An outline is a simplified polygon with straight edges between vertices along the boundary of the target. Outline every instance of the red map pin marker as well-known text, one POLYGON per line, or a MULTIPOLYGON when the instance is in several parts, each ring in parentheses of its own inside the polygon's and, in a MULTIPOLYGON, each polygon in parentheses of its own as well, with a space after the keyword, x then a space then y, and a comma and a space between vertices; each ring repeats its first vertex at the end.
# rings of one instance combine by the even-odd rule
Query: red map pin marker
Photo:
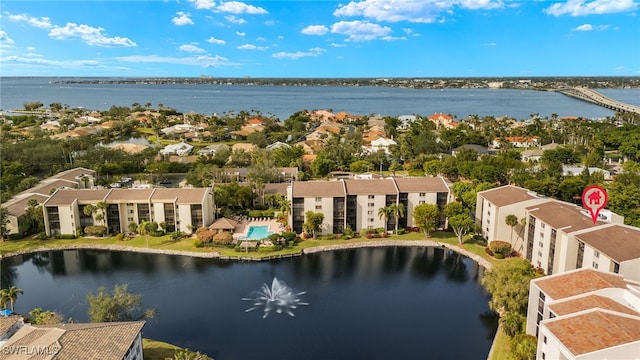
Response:
POLYGON ((600 211, 605 208, 608 200, 608 196, 605 189, 601 187, 596 185, 592 185, 584 189, 582 196, 582 203, 585 208, 589 210, 594 224, 597 222, 598 216, 600 211))

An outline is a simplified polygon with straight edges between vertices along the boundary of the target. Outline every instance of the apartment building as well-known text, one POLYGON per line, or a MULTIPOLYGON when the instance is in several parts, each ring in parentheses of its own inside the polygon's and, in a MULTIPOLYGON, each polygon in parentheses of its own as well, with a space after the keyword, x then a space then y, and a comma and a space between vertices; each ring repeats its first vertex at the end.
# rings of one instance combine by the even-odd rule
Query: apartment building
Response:
POLYGON ((532 206, 526 208, 527 214, 527 226, 525 230, 526 245, 524 255, 526 259, 549 275, 581 268, 591 268, 614 273, 619 273, 632 280, 640 280, 640 233, 640 229, 622 224, 624 219, 616 214, 606 210, 597 222, 593 223, 591 216, 583 209, 573 204, 553 200, 548 202, 532 206))
MULTIPOLYGON (((305 220, 304 216, 307 211, 320 212, 324 214, 324 223, 320 234, 341 233, 347 226, 356 231, 363 229, 385 228, 389 231, 395 229, 395 219, 390 218, 386 221, 379 216, 379 209, 394 204, 402 204, 406 212, 398 221, 398 227, 403 228, 414 226, 413 217, 413 209, 418 205, 426 203, 436 204, 442 208, 450 201, 450 190, 442 177, 405 178, 394 177, 389 178, 325 181, 292 182, 287 191, 288 198, 291 202, 292 209, 289 220, 292 225, 293 231, 300 233, 305 220)), ((444 217, 441 222, 441 226, 445 226, 444 217)))
POLYGON ((476 205, 476 224, 480 225, 482 230, 481 234, 489 242, 497 240, 504 241, 513 241, 512 246, 517 250, 522 247, 522 224, 517 230, 507 226, 505 222, 508 215, 515 215, 519 221, 525 218, 526 213, 525 208, 529 206, 538 204, 550 201, 550 199, 539 195, 524 188, 510 185, 500 187, 479 192, 478 191, 476 205))
POLYGON ((640 357, 640 283, 626 279, 622 275, 603 272, 591 269, 577 269, 532 280, 530 286, 526 330, 526 334, 538 336, 537 359, 624 359, 640 357))
POLYGON ((166 224, 166 231, 174 231, 179 230, 186 233, 191 233, 197 228, 211 224, 214 217, 214 205, 213 192, 211 188, 152 188, 148 189, 60 189, 53 193, 50 198, 43 203, 45 229, 47 236, 54 236, 60 234, 77 234, 78 228, 94 225, 102 225, 106 226, 110 234, 114 234, 128 231, 128 227, 131 222, 138 224, 144 221, 152 221, 166 224), (85 208, 88 204, 94 207, 94 211, 85 215, 85 208))
POLYGON ((27 209, 31 200, 41 204, 57 189, 62 188, 70 188, 74 189, 81 188, 90 188, 94 185, 95 177, 95 171, 85 168, 76 168, 64 171, 50 177, 41 180, 38 184, 31 188, 16 194, 13 198, 2 204, 2 207, 8 212, 7 234, 21 234, 28 230, 29 224, 23 221, 27 209))

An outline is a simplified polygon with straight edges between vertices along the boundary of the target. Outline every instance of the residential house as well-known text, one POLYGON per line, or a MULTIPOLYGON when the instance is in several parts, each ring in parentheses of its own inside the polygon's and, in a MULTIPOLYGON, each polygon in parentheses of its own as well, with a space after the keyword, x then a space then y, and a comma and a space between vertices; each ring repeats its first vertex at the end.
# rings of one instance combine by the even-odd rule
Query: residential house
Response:
POLYGON ((287 144, 279 141, 276 142, 266 146, 267 151, 268 150, 272 150, 283 147, 286 148, 290 148, 290 145, 287 144))
POLYGON ((209 188, 144 188, 140 189, 91 189, 71 190, 59 189, 47 200, 43 204, 46 235, 51 236, 62 234, 77 234, 77 228, 82 229, 87 226, 98 225, 106 226, 110 235, 128 231, 129 223, 139 224, 145 221, 152 221, 166 224, 165 230, 170 232, 178 230, 187 233, 191 233, 197 228, 208 225, 213 221, 214 213, 213 190, 209 188), (88 205, 98 206, 103 203, 104 209, 98 209, 93 213, 84 215, 84 208, 88 205))
POLYGON ((626 279, 621 275, 602 272, 592 269, 578 269, 532 280, 530 286, 526 327, 526 333, 538 337, 537 359, 631 359, 640 357, 640 283, 626 279))
MULTIPOLYGON (((563 168, 563 176, 579 176, 584 173, 585 167, 583 166, 567 166, 566 164, 563 168)), ((611 172, 607 170, 596 167, 588 167, 588 171, 590 175, 598 173, 602 173, 605 180, 611 180, 611 172)))
MULTIPOLYGON (((393 231, 395 218, 386 220, 378 215, 379 209, 395 203, 402 204, 405 209, 405 214, 398 221, 399 228, 403 228, 416 226, 413 220, 413 209, 418 205, 426 203, 436 204, 442 209, 450 200, 450 190, 442 177, 403 178, 397 177, 386 178, 360 179, 359 180, 345 179, 330 181, 311 181, 303 182, 293 181, 287 190, 287 196, 292 205, 292 211, 289 220, 294 231, 301 233, 306 211, 319 212, 324 213, 324 224, 320 234, 341 233, 345 227, 349 227, 356 232, 365 229, 383 228, 393 231)), ((443 218, 439 226, 444 227, 445 223, 443 218)))
POLYGON ((0 349, 0 359, 15 360, 36 358, 45 360, 56 359, 82 360, 87 359, 116 360, 143 360, 142 329, 145 324, 144 320, 133 322, 83 323, 73 323, 50 325, 33 325, 27 324, 21 327, 0 349), (23 348, 25 351, 10 351, 23 348), (29 349, 33 353, 28 353, 29 349))
POLYGON ((385 154, 390 155, 391 153, 390 147, 397 145, 397 142, 391 139, 384 137, 380 137, 370 142, 371 146, 368 147, 364 146, 361 148, 367 153, 374 153, 382 150, 385 154))
POLYGON ((400 115, 402 116, 398 116, 399 123, 397 129, 400 130, 404 130, 408 129, 411 123, 415 121, 416 121, 417 117, 416 115, 400 115))
POLYGON ((527 149, 521 153, 521 160, 524 162, 537 161, 541 160, 542 157, 545 150, 541 149, 527 149))
POLYGON ((228 145, 220 143, 221 144, 215 144, 209 145, 201 149, 196 153, 199 155, 214 155, 217 151, 226 149, 230 149, 228 145))
POLYGON ((495 138, 492 143, 493 148, 499 148, 502 142, 504 141, 510 144, 514 147, 521 148, 535 147, 539 146, 540 141, 540 137, 537 136, 529 137, 514 136, 514 137, 499 138, 495 138))
POLYGON ((181 143, 167 145, 163 149, 159 150, 162 155, 172 155, 185 156, 189 155, 192 151, 193 150, 193 146, 189 144, 184 142, 179 142, 181 143))
POLYGON ((441 113, 438 113, 431 115, 427 118, 432 122, 435 123, 437 128, 443 128, 450 129, 455 128, 459 126, 458 122, 454 121, 450 115, 441 113))
POLYGON ((490 154, 490 152, 488 148, 487 147, 475 144, 464 144, 452 150, 452 155, 455 156, 463 149, 472 150, 476 151, 479 157, 490 154))

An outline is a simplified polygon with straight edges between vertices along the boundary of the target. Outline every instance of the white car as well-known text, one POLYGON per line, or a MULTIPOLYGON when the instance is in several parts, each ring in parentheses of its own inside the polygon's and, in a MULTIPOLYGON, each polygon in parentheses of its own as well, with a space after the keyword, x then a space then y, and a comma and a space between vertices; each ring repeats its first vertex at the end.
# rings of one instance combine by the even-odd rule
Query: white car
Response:
POLYGON ((110 187, 113 188, 121 188, 122 184, 121 186, 121 183, 114 183, 110 184, 110 187))

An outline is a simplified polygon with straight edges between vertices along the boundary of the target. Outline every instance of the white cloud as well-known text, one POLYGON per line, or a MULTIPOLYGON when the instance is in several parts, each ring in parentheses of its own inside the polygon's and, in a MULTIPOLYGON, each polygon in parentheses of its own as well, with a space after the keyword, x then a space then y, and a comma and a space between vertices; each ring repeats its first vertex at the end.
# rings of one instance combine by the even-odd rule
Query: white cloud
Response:
POLYGON ((26 22, 31 26, 39 28, 48 29, 52 27, 49 17, 39 17, 41 18, 32 17, 26 14, 7 14, 7 18, 12 21, 21 21, 26 22))
POLYGON ((347 44, 331 43, 331 46, 334 47, 338 48, 343 47, 347 46, 345 45, 347 44))
POLYGON ((14 44, 14 40, 11 39, 5 31, 0 30, 0 47, 9 47, 13 45, 14 44))
POLYGON ((344 21, 339 22, 332 25, 331 32, 339 34, 348 35, 350 41, 363 41, 372 40, 388 36, 391 31, 391 28, 363 21, 356 20, 348 22, 344 21))
POLYGON ((216 5, 215 1, 209 0, 189 0, 190 2, 194 4, 197 9, 211 9, 216 7, 216 5))
POLYGON ((386 41, 407 40, 406 39, 406 37, 398 37, 389 36, 385 36, 380 38, 380 39, 386 41))
POLYGON ((583 24, 571 30, 576 31, 587 31, 598 30, 603 31, 608 29, 609 27, 609 25, 602 25, 594 26, 590 24, 583 24))
POLYGON ((136 43, 125 37, 106 37, 103 33, 104 29, 99 27, 98 28, 83 24, 79 25, 72 23, 68 23, 63 27, 54 27, 49 33, 49 37, 56 40, 75 39, 80 39, 88 45, 108 47, 117 46, 130 47, 137 46, 136 43))
POLYGON ((581 16, 597 14, 603 14, 625 12, 637 10, 638 3, 633 0, 569 0, 565 2, 558 2, 543 10, 547 13, 556 16, 568 14, 572 16, 581 16))
POLYGON ((285 59, 296 60, 305 57, 316 57, 322 55, 326 50, 322 48, 313 48, 306 52, 299 51, 294 53, 284 52, 279 52, 272 54, 272 58, 285 59))
POLYGON ((210 37, 207 41, 207 42, 220 45, 226 45, 226 41, 219 39, 218 39, 214 37, 210 37))
POLYGON ((205 68, 211 67, 228 66, 235 66, 240 64, 231 62, 226 58, 217 55, 212 57, 208 55, 188 57, 164 57, 156 55, 137 55, 133 56, 120 57, 116 59, 123 62, 144 63, 159 63, 198 66, 205 68))
POLYGON ((334 13, 335 16, 362 16, 380 21, 393 22, 406 21, 420 23, 431 23, 436 21, 440 17, 442 13, 450 13, 455 6, 474 10, 481 9, 491 9, 503 7, 504 5, 502 0, 405 0, 401 1, 397 0, 362 0, 360 1, 352 1, 345 5, 340 4, 338 8, 334 13))
POLYGON ((247 34, 244 32, 236 32, 236 35, 243 37, 247 34))
POLYGON ((303 34, 310 35, 324 35, 328 32, 328 28, 326 26, 322 25, 310 25, 301 30, 302 35, 303 34))
POLYGON ((222 3, 215 9, 220 12, 226 12, 236 14, 244 14, 242 13, 251 14, 267 14, 268 12, 263 8, 245 4, 246 3, 235 1, 230 1, 222 3))
POLYGON ((62 60, 64 61, 46 59, 38 57, 10 56, 5 57, 1 57, 0 62, 6 64, 12 63, 23 64, 44 65, 59 68, 71 69, 72 68, 78 68, 90 66, 92 67, 101 66, 100 62, 93 60, 62 60))
POLYGON ((228 15, 224 17, 229 23, 238 24, 245 24, 246 22, 246 20, 242 18, 239 18, 233 15, 228 15))
POLYGON ((186 45, 181 45, 179 48, 180 51, 192 53, 202 53, 206 52, 205 50, 196 46, 192 44, 184 44, 186 45))
POLYGON ((575 31, 589 31, 593 30, 593 26, 590 24, 584 24, 572 29, 575 31))
POLYGON ((176 14, 177 16, 172 18, 172 22, 176 25, 180 26, 187 25, 191 25, 195 23, 190 19, 190 14, 183 12, 177 12, 176 14))
POLYGON ((258 46, 251 44, 245 44, 237 47, 237 49, 244 50, 265 50, 269 48, 265 46, 258 46))

